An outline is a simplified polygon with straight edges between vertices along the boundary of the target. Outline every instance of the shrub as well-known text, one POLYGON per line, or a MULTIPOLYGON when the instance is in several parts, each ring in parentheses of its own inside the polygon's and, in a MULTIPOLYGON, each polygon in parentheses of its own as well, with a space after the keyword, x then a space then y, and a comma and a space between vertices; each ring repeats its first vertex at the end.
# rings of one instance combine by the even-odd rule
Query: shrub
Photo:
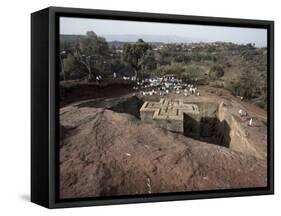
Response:
POLYGON ((156 70, 154 70, 152 74, 155 76, 161 76, 171 74, 175 75, 177 78, 181 79, 185 82, 189 82, 194 80, 198 78, 199 74, 203 73, 202 72, 202 69, 198 68, 200 67, 187 66, 183 64, 178 63, 174 63, 174 64, 162 66, 158 66, 156 70))
POLYGON ((85 67, 80 64, 77 60, 73 54, 69 53, 63 60, 63 63, 66 76, 66 79, 80 79, 86 76, 87 72, 85 71, 85 67))
POLYGON ((257 106, 263 109, 267 110, 267 95, 266 94, 264 95, 260 98, 260 101, 257 101, 256 104, 257 106))
POLYGON ((222 67, 223 66, 217 65, 213 65, 215 66, 212 66, 209 72, 209 76, 210 80, 216 80, 224 75, 224 71, 222 67))
POLYGON ((224 87, 224 82, 219 80, 214 81, 210 82, 209 83, 209 84, 211 87, 222 88, 224 87))
POLYGON ((247 79, 243 77, 240 81, 234 82, 227 82, 225 83, 224 88, 230 91, 233 95, 238 96, 242 96, 247 99, 251 99, 256 97, 258 92, 257 85, 257 83, 252 79, 247 79))

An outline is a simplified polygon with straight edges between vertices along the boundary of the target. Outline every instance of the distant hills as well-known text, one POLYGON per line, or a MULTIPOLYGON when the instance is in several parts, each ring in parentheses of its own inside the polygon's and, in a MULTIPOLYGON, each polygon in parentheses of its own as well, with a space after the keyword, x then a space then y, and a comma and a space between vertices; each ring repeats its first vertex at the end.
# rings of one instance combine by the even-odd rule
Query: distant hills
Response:
MULTIPOLYGON (((164 35, 158 35, 142 34, 144 35, 136 34, 102 34, 98 36, 104 37, 109 44, 109 45, 113 44, 117 47, 122 47, 124 43, 136 42, 137 40, 141 38, 142 39, 146 42, 157 45, 167 43, 197 43, 202 42, 206 43, 213 42, 221 42, 219 41, 211 41, 205 38, 200 38, 184 37, 170 34, 164 35)), ((85 36, 83 35, 65 34, 61 34, 60 37, 61 41, 78 41, 85 36)), ((256 47, 266 47, 265 45, 257 44, 256 43, 256 47)), ((233 43, 242 45, 243 43, 233 43)), ((231 42, 229 41, 221 41, 224 42, 231 42)))
POLYGON ((61 34, 60 36, 60 40, 63 41, 77 41, 86 36, 82 35, 69 35, 61 34))
MULTIPOLYGON (((105 38, 109 44, 113 44, 117 47, 122 47, 124 43, 129 42, 134 42, 141 38, 145 41, 148 42, 155 44, 171 43, 182 42, 189 43, 194 42, 207 41, 202 38, 200 39, 190 38, 186 38, 173 35, 145 35, 147 34, 142 35, 126 34, 122 35, 114 34, 108 34, 106 35, 100 35, 100 36, 105 38)), ((63 41, 77 41, 84 37, 83 35, 60 35, 60 39, 63 41)))
POLYGON ((145 34, 141 35, 127 34, 122 35, 115 34, 111 34, 107 35, 100 35, 108 40, 106 41, 119 41, 134 42, 141 38, 145 41, 148 42, 155 42, 170 43, 183 42, 187 43, 194 42, 199 42, 205 40, 202 38, 194 38, 182 37, 174 35, 153 35, 145 34))

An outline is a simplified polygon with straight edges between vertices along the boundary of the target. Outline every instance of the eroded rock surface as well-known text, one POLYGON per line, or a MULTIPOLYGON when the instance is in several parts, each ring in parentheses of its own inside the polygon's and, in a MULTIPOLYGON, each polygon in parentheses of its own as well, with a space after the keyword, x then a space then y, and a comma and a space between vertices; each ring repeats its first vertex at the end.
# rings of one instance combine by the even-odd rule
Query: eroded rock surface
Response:
POLYGON ((74 104, 60 109, 61 124, 60 159, 60 198, 91 197, 136 194, 175 192, 234 188, 257 187, 267 186, 267 172, 265 160, 243 154, 224 147, 206 143, 161 129, 149 124, 144 123, 132 115, 125 113, 116 112, 111 109, 106 109, 101 106, 94 106, 74 104))

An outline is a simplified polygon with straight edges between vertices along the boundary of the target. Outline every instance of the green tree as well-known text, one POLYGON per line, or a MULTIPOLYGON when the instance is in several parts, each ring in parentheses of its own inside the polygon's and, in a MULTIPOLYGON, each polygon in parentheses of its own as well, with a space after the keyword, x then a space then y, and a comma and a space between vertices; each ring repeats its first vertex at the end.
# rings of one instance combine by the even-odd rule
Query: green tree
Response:
POLYGON ((157 68, 157 64, 154 54, 152 50, 148 50, 144 56, 142 60, 142 71, 146 73, 151 73, 151 71, 156 69, 157 68))
POLYGON ((257 80, 256 79, 254 75, 249 73, 250 72, 244 72, 242 76, 239 81, 226 83, 225 86, 225 88, 229 90, 232 94, 238 96, 242 96, 247 99, 251 99, 256 98, 259 94, 260 96, 260 91, 258 88, 257 80))
POLYGON ((135 81, 137 79, 139 75, 139 71, 144 67, 146 56, 148 50, 151 50, 151 46, 147 43, 146 43, 141 39, 139 39, 136 43, 130 44, 132 43, 128 43, 124 45, 123 54, 123 60, 133 68, 135 73, 134 77, 135 81))
POLYGON ((105 60, 109 52, 108 44, 107 43, 105 39, 101 37, 99 37, 92 31, 90 31, 86 33, 86 37, 85 37, 80 41, 79 45, 76 50, 76 55, 79 62, 83 65, 84 65, 88 72, 88 80, 90 81, 95 80, 96 75, 96 71, 100 73, 103 68, 103 64, 107 62, 105 60))
POLYGON ((211 80, 215 80, 223 76, 224 75, 224 71, 222 67, 223 66, 217 65, 213 65, 210 70, 209 73, 209 77, 211 80))
POLYGON ((66 57, 63 60, 64 69, 67 79, 79 79, 86 75, 87 73, 83 67, 81 67, 81 65, 79 61, 77 61, 77 59, 72 53, 68 53, 66 57))
POLYGON ((72 54, 68 54, 66 58, 63 61, 64 69, 67 74, 69 74, 74 70, 76 65, 75 64, 75 58, 72 54))

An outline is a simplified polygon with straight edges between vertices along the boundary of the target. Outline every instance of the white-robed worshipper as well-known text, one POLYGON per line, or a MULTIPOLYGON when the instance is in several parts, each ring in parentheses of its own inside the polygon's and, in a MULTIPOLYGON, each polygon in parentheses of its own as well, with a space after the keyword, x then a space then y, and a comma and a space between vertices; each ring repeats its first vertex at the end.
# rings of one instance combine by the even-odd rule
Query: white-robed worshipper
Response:
POLYGON ((253 122, 253 118, 250 118, 249 123, 248 121, 248 126, 252 126, 253 122))

